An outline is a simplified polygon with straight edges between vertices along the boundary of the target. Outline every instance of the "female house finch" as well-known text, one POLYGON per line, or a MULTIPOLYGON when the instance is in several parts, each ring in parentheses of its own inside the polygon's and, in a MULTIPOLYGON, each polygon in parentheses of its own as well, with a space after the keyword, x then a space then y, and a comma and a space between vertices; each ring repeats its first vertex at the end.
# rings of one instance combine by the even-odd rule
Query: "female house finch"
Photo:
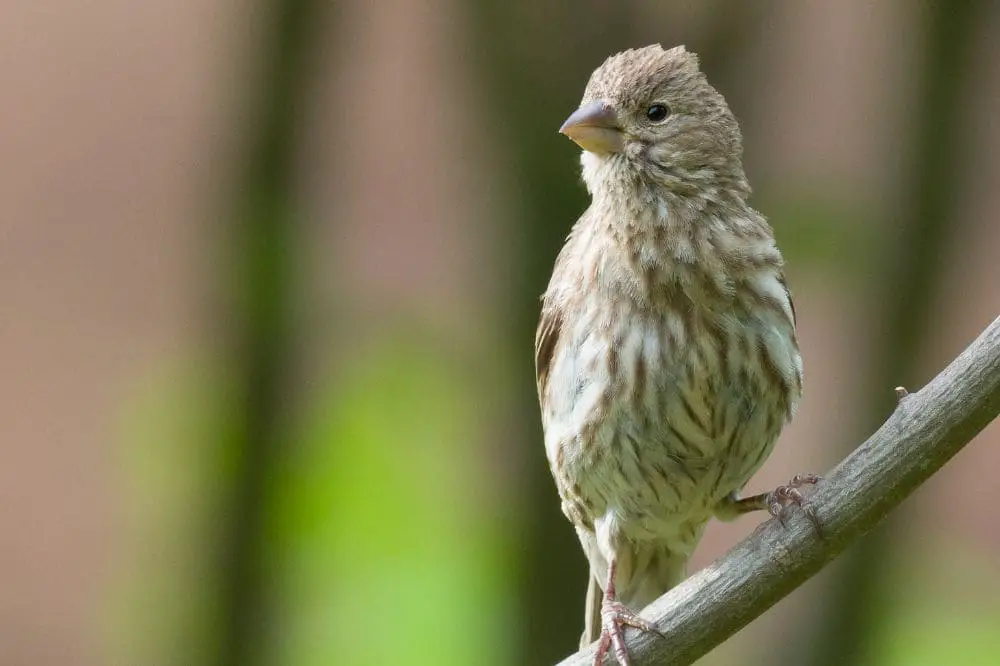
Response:
POLYGON ((677 583, 711 516, 727 519, 757 508, 780 509, 783 500, 800 498, 793 485, 747 499, 737 499, 737 493, 764 461, 801 395, 802 373, 792 302, 782 272, 783 261, 766 220, 746 202, 750 191, 741 162, 742 140, 738 124, 722 96, 704 79, 694 53, 654 45, 610 56, 590 77, 581 105, 559 130, 582 147, 582 176, 593 201, 569 233, 545 293, 536 341, 536 370, 547 456, 566 513, 577 532, 591 568, 583 645, 600 638, 596 661, 598 665, 613 644, 619 663, 628 664, 622 626, 654 629, 634 614, 677 583))

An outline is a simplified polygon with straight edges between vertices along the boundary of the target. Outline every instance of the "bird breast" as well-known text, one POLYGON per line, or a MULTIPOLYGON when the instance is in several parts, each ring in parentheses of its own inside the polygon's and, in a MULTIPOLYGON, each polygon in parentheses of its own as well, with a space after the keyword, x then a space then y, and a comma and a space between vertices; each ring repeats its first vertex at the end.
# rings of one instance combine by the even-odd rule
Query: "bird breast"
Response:
POLYGON ((560 339, 549 370, 543 413, 546 450, 568 517, 582 527, 613 510, 633 539, 661 538, 711 514, 712 507, 728 494, 741 488, 766 458, 788 414, 790 397, 786 388, 799 363, 791 323, 781 330, 779 317, 748 314, 735 299, 729 308, 708 308, 678 294, 657 304, 616 294, 591 293, 566 304, 560 339))

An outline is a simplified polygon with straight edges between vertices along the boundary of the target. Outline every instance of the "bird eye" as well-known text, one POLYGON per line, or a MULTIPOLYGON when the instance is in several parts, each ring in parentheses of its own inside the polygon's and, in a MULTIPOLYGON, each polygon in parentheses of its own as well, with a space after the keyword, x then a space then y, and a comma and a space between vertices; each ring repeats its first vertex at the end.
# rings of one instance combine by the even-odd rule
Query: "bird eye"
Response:
POLYGON ((668 106, 661 104, 654 104, 649 107, 646 112, 647 118, 652 122, 661 122, 666 119, 670 112, 668 106))

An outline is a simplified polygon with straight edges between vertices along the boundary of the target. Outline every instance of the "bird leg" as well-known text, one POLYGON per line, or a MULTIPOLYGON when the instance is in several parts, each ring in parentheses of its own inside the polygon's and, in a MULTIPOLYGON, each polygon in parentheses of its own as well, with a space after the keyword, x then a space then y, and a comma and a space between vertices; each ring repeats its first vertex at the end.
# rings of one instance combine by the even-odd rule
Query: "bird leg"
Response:
POLYGON ((615 655, 620 666, 630 666, 630 662, 627 647, 624 640, 624 627, 629 626, 648 632, 660 633, 653 624, 641 618, 634 612, 616 599, 615 580, 616 561, 612 558, 609 563, 608 572, 601 612, 601 618, 602 628, 594 661, 594 666, 601 666, 609 650, 613 647, 615 655))
POLYGON ((771 515, 780 519, 783 509, 791 504, 795 504, 803 508, 815 525, 816 516, 799 489, 806 485, 813 485, 820 481, 822 477, 812 474, 797 475, 786 485, 780 486, 770 492, 759 494, 744 498, 737 498, 735 493, 724 499, 716 509, 716 515, 723 520, 732 519, 743 514, 760 510, 767 510, 771 515))

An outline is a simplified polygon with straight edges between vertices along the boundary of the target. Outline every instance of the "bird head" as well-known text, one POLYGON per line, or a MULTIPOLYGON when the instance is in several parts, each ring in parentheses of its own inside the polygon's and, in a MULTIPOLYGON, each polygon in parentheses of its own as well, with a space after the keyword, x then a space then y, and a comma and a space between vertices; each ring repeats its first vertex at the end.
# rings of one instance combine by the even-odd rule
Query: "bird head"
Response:
POLYGON ((638 177, 673 190, 714 184, 719 178, 744 181, 741 162, 742 142, 739 126, 724 99, 708 82, 699 68, 697 56, 680 46, 666 50, 656 44, 644 48, 628 50, 609 57, 590 77, 580 107, 568 117, 559 130, 583 148, 584 177, 593 192, 595 179, 638 177))

